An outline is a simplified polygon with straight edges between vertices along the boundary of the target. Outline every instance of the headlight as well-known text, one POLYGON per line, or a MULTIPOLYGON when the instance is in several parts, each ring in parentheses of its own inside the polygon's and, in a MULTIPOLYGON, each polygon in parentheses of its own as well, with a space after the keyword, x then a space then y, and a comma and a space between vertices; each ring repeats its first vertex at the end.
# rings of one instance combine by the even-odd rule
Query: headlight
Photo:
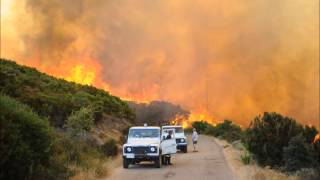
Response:
POLYGON ((181 139, 180 141, 181 143, 185 142, 185 139, 181 139))
POLYGON ((155 152, 156 150, 156 148, 155 147, 151 147, 150 150, 151 152, 155 152))
POLYGON ((132 148, 130 147, 128 147, 126 148, 127 152, 131 152, 132 150, 132 148))

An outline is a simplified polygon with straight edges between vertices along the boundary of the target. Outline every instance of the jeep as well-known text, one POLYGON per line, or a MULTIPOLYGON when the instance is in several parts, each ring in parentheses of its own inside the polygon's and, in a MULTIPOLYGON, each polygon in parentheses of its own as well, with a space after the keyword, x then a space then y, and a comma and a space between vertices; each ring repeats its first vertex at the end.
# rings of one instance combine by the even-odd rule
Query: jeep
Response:
MULTIPOLYGON (((123 146, 123 168, 128 168, 130 164, 138 164, 143 161, 149 161, 154 162, 155 167, 160 168, 163 161, 164 155, 171 154, 176 154, 176 143, 175 138, 170 139, 166 140, 160 135, 164 133, 162 133, 160 127, 152 126, 138 126, 136 127, 131 127, 128 133, 127 142, 123 146)), ((174 129, 172 129, 173 133, 174 133, 174 129)))

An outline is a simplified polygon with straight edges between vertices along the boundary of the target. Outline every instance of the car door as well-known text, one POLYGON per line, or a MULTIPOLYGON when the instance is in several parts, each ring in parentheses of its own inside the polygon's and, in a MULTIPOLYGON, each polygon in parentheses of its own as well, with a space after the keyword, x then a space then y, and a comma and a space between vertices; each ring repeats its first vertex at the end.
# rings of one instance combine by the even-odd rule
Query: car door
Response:
POLYGON ((177 152, 176 147, 177 146, 175 138, 175 130, 173 129, 163 129, 162 132, 162 136, 163 134, 161 144, 162 152, 163 156, 165 154, 175 154, 177 152), (169 131, 172 131, 173 132, 172 137, 171 139, 165 139, 165 138, 168 134, 169 131))

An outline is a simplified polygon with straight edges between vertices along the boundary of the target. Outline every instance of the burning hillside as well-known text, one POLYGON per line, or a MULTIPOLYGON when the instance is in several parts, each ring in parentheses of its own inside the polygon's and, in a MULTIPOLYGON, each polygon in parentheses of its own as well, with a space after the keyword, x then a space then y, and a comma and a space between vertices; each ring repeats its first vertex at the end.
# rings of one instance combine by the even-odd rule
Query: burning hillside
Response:
POLYGON ((51 75, 84 84, 97 86, 125 99, 148 103, 154 100, 169 101, 191 111, 190 119, 205 119, 213 123, 228 118, 242 125, 247 125, 253 117, 266 111, 274 111, 294 117, 304 124, 319 125, 319 45, 317 39, 319 39, 319 1, 291 0, 248 1, 244 2, 233 0, 228 1, 208 0, 197 2, 190 0, 162 1, 158 0, 122 1, 80 0, 76 2, 61 0, 1 0, 1 57, 17 60, 18 63, 32 66, 51 75))

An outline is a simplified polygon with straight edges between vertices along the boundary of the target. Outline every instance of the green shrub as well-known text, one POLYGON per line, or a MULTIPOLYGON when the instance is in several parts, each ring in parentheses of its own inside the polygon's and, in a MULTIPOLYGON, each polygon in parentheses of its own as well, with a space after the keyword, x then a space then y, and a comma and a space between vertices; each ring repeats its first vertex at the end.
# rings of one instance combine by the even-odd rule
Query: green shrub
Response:
POLYGON ((110 139, 101 146, 101 150, 104 154, 106 156, 116 156, 118 153, 118 147, 116 141, 114 139, 110 139))
POLYGON ((250 164, 252 158, 251 157, 250 153, 249 153, 246 151, 245 153, 241 155, 241 159, 242 163, 246 165, 250 164))
POLYGON ((1 141, 0 150, 0 155, 1 159, 0 164, 1 170, 0 175, 0 179, 33 179, 39 176, 48 176, 48 171, 46 170, 50 167, 51 149, 53 140, 52 131, 46 119, 41 118, 28 107, 9 97, 4 95, 0 95, 0 143, 1 141))
POLYGON ((298 170, 302 168, 308 168, 313 167, 317 164, 316 159, 316 155, 312 145, 307 143, 306 144, 305 136, 304 138, 301 134, 294 137, 289 141, 289 145, 283 149, 284 166, 287 171, 294 171, 298 170))
POLYGON ((72 113, 68 118, 66 122, 66 126, 71 132, 72 136, 78 136, 81 134, 90 130, 94 124, 94 115, 92 109, 88 107, 84 107, 77 111, 72 113))
POLYGON ((206 129, 210 126, 211 126, 210 124, 205 121, 196 121, 192 123, 192 127, 196 129, 199 134, 201 133, 205 133, 206 129))
POLYGON ((287 146, 291 138, 299 134, 303 134, 303 127, 294 120, 288 117, 283 117, 282 115, 275 113, 266 113, 262 117, 260 116, 256 117, 251 123, 249 127, 246 131, 246 134, 244 140, 244 144, 257 160, 259 164, 264 165, 268 165, 272 167, 277 166, 282 166, 284 162, 283 159, 283 148, 287 146))
POLYGON ((228 142, 232 142, 238 140, 240 140, 242 136, 242 131, 240 127, 240 126, 237 125, 232 123, 232 121, 228 120, 224 120, 224 122, 222 123, 217 124, 212 131, 213 135, 217 137, 220 137, 228 141, 228 142))
POLYGON ((197 129, 198 132, 217 137, 224 139, 229 142, 234 142, 232 141, 240 140, 242 137, 243 132, 242 131, 240 127, 240 126, 237 125, 232 123, 232 121, 228 120, 223 120, 225 121, 214 126, 204 121, 196 121, 192 123, 192 126, 197 129))
POLYGON ((104 114, 111 115, 120 118, 124 118, 132 122, 134 121, 135 115, 133 111, 126 102, 123 101, 119 98, 111 95, 103 90, 91 86, 78 84, 53 77, 40 72, 33 68, 19 65, 14 62, 3 59, 0 59, 0 91, 31 107, 37 113, 42 117, 47 117, 51 124, 56 127, 61 127, 66 124, 65 121, 70 114, 74 111, 76 111, 83 107, 91 107, 94 113, 94 118, 95 122, 101 120, 104 114))

